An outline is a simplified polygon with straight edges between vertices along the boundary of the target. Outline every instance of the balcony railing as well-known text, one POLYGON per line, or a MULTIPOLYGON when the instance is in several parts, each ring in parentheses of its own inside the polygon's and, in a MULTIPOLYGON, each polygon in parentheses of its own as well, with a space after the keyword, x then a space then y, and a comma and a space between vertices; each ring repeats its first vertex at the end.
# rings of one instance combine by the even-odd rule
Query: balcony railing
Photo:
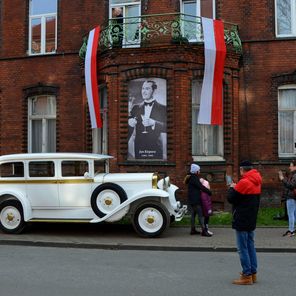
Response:
MULTIPOLYGON (((204 42, 201 17, 199 17, 177 13, 172 13, 170 14, 158 14, 135 17, 118 18, 110 19, 107 25, 102 28, 99 43, 100 50, 105 50, 120 47, 124 48, 139 47, 153 47, 172 43, 179 44, 187 44, 192 45, 204 42)), ((232 47, 237 53, 241 53, 242 47, 238 32, 238 26, 230 23, 224 22, 224 36, 226 44, 232 47)))

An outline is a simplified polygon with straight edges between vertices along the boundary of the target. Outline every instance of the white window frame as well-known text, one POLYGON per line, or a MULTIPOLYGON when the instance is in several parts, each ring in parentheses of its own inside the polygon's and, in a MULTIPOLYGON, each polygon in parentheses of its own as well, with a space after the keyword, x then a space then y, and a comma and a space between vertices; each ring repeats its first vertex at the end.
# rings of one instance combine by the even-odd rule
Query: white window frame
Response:
MULTIPOLYGON (((31 55, 47 55, 54 54, 56 53, 57 45, 57 11, 54 13, 41 14, 35 15, 31 15, 31 8, 29 8, 29 35, 28 54, 31 55), (46 18, 48 18, 49 17, 55 17, 55 49, 54 51, 46 52, 46 18), (40 18, 41 20, 41 48, 40 53, 36 53, 32 52, 32 22, 34 19, 38 19, 40 18)), ((31 2, 30 0, 30 4, 31 6, 31 2)), ((54 0, 57 1, 59 0, 54 0)))
POLYGON ((92 151, 93 153, 104 154, 108 154, 108 135, 107 131, 108 131, 107 110, 107 90, 106 86, 100 86, 99 89, 101 102, 100 103, 100 111, 102 122, 102 128, 96 128, 92 129, 92 151))
MULTIPOLYGON (((115 4, 110 3, 113 2, 110 0, 109 3, 109 19, 112 19, 112 8, 119 7, 123 7, 123 25, 122 23, 123 29, 124 29, 128 20, 128 19, 126 16, 126 7, 129 6, 134 6, 138 5, 139 11, 138 16, 139 14, 139 22, 141 22, 141 1, 135 1, 121 0, 123 1, 115 4)), ((139 47, 141 42, 141 34, 139 34, 139 37, 137 42, 129 44, 125 37, 125 34, 123 34, 122 46, 123 48, 130 47, 139 47)))
POLYGON ((280 86, 278 89, 278 140, 278 153, 279 157, 286 158, 284 157, 288 158, 295 157, 296 153, 296 146, 295 148, 296 142, 296 108, 287 108, 281 109, 280 106, 280 91, 282 90, 286 90, 291 89, 295 90, 295 94, 296 92, 296 84, 290 84, 292 85, 288 85, 280 86), (280 130, 281 132, 280 123, 279 113, 284 111, 294 111, 293 122, 294 125, 293 130, 293 137, 294 137, 293 141, 294 141, 293 145, 294 149, 294 153, 284 153, 281 151, 280 150, 280 141, 281 137, 280 130))
POLYGON ((201 0, 180 0, 180 10, 182 15, 181 19, 181 27, 182 36, 188 38, 189 43, 190 42, 198 42, 202 41, 201 36, 201 23, 198 23, 198 19, 191 21, 196 21, 196 24, 192 26, 195 26, 195 32, 194 35, 195 38, 189 38, 186 35, 186 28, 185 30, 186 22, 185 7, 185 3, 196 3, 196 10, 194 14, 191 15, 195 16, 200 17, 201 13, 201 0), (182 21, 183 20, 184 18, 184 21, 182 21))
POLYGON ((276 37, 282 37, 280 38, 291 37, 296 37, 296 0, 290 0, 291 2, 291 34, 280 34, 278 31, 278 17, 277 2, 282 0, 275 0, 275 27, 276 37))
MULTIPOLYGON (((198 137, 194 135, 195 130, 194 126, 197 125, 197 119, 199 107, 198 103, 196 104, 193 97, 194 94, 192 90, 192 145, 192 157, 194 161, 224 161, 224 149, 223 126, 220 126, 219 129, 218 148, 217 146, 218 154, 214 155, 208 155, 207 146, 207 140, 208 142, 207 133, 206 131, 209 127, 209 125, 203 125, 199 124, 202 130, 202 134, 205 136, 202 140, 203 144, 203 152, 205 152, 201 155, 197 155, 193 150, 194 146, 194 141, 197 141, 196 137, 198 137)), ((201 86, 203 81, 199 80, 193 80, 192 83, 192 88, 195 81, 199 81, 201 86)))
MULTIPOLYGON (((54 115, 48 115, 50 114, 42 115, 34 115, 32 114, 32 110, 33 100, 35 100, 42 97, 51 97, 55 98, 55 110, 56 108, 56 97, 51 95, 38 95, 40 96, 36 96, 30 97, 28 99, 28 152, 31 153, 33 148, 32 142, 33 138, 32 131, 32 124, 33 120, 42 120, 42 149, 41 153, 45 153, 48 152, 48 142, 47 131, 48 119, 52 119, 56 120, 56 110, 54 115)), ((56 148, 56 140, 55 138, 55 143, 53 143, 56 148)), ((51 152, 55 152, 57 151, 53 151, 51 152)))
MULTIPOLYGON (((181 13, 184 13, 184 8, 183 3, 186 2, 197 2, 197 7, 196 14, 194 15, 199 16, 201 16, 201 1, 203 0, 180 0, 180 9, 181 13)), ((213 10, 212 11, 213 19, 215 19, 216 14, 216 10, 215 6, 216 2, 215 0, 212 0, 212 6, 213 10)))

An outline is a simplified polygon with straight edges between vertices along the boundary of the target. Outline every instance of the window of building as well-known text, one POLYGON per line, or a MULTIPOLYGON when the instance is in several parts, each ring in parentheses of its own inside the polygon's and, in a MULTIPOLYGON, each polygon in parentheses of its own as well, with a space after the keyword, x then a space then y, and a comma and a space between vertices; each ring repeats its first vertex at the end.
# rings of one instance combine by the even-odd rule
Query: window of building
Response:
POLYGON ((212 0, 180 0, 181 5, 182 21, 181 23, 182 35, 187 38, 191 42, 196 42, 201 40, 201 19, 196 17, 201 17, 201 16, 210 18, 214 18, 215 14, 215 2, 212 0))
POLYGON ((199 111, 200 106, 200 102, 202 82, 201 80, 194 80, 192 83, 192 155, 194 156, 194 160, 223 160, 223 126, 218 126, 197 124, 197 119, 199 111))
POLYGON ((140 35, 138 29, 141 23, 141 19, 139 17, 141 14, 141 1, 137 0, 110 0, 109 12, 110 24, 110 34, 111 42, 113 46, 126 47, 130 47, 139 46, 140 42, 140 35))
POLYGON ((101 86, 99 91, 100 95, 100 107, 102 123, 103 124, 102 128, 98 128, 92 129, 92 149, 93 153, 106 154, 108 153, 107 140, 107 93, 107 89, 105 86, 101 86))
POLYGON ((278 117, 279 149, 279 157, 295 157, 296 149, 295 144, 296 146, 296 85, 290 85, 288 86, 283 86, 279 88, 278 93, 278 117))
POLYGON ((287 37, 296 36, 296 0, 275 0, 275 4, 276 8, 275 10, 276 14, 276 36, 279 37, 287 37))
POLYGON ((56 152, 56 100, 55 96, 41 95, 43 96, 36 96, 29 98, 28 105, 28 131, 29 145, 28 150, 33 153, 40 152, 56 152))
POLYGON ((30 0, 29 13, 29 53, 30 55, 54 53, 56 51, 57 43, 57 0, 30 0))
POLYGON ((189 42, 193 42, 200 41, 201 39, 201 28, 200 19, 196 18, 196 16, 200 16, 200 0, 185 0, 181 2, 181 11, 182 15, 181 20, 182 20, 181 25, 182 33, 183 37, 187 38, 189 42))

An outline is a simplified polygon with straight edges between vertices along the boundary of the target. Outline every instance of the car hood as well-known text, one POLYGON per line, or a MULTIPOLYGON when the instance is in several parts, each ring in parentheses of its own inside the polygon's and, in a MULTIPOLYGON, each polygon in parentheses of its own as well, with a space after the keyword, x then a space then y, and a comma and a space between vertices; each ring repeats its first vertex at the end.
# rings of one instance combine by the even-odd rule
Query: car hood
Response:
POLYGON ((105 174, 97 174, 94 179, 95 182, 105 183, 109 182, 113 183, 131 181, 136 182, 147 181, 151 181, 153 177, 154 174, 152 173, 109 173, 105 174))

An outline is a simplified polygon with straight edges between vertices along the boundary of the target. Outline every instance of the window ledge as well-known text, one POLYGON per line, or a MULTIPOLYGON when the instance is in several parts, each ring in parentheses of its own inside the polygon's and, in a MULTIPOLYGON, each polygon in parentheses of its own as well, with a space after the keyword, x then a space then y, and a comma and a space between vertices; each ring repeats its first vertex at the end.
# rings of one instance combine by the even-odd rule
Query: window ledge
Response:
POLYGON ((221 156, 192 156, 193 160, 193 161, 198 162, 223 162, 226 160, 221 156))

